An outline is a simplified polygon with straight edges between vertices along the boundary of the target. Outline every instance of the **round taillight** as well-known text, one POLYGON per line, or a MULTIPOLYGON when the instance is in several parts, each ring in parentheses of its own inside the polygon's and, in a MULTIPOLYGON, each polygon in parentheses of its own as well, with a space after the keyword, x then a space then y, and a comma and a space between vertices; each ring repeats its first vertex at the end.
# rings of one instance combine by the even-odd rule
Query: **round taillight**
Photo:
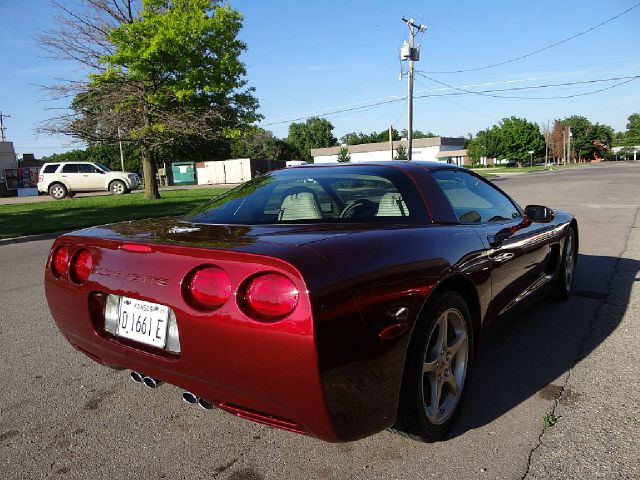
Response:
POLYGON ((254 277, 248 284, 245 291, 244 300, 247 309, 252 316, 268 320, 274 320, 281 319, 292 313, 297 306, 299 294, 298 290, 294 283, 284 275, 273 273, 266 273, 254 277))
POLYGON ((69 260, 69 252, 67 246, 61 246, 54 252, 51 263, 51 270, 55 277, 60 277, 66 274, 67 272, 69 260))
POLYGON ((208 310, 214 309, 220 307, 230 298, 232 291, 231 281, 228 274, 222 269, 217 267, 205 267, 197 270, 189 276, 186 286, 185 296, 189 304, 197 308, 208 310))
POLYGON ((89 250, 83 249, 76 253, 71 264, 70 274, 73 281, 77 283, 84 283, 88 279, 93 267, 92 255, 89 250))

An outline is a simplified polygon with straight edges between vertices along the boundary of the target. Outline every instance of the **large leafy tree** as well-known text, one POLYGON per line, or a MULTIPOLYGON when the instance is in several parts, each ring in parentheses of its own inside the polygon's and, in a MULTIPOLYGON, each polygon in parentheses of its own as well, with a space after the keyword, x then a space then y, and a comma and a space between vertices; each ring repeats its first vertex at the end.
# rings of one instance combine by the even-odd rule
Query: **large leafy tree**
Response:
POLYGON ((216 0, 88 0, 84 11, 76 11, 57 3, 61 15, 61 28, 42 37, 43 46, 59 57, 79 61, 92 70, 87 80, 56 87, 58 94, 73 95, 70 113, 53 119, 44 126, 45 131, 69 134, 90 142, 115 143, 120 137, 140 149, 145 180, 145 198, 160 198, 156 183, 156 159, 159 153, 183 142, 205 142, 239 134, 245 126, 261 118, 256 113, 258 103, 244 78, 247 70, 238 58, 247 46, 236 38, 242 26, 242 14, 216 0))
POLYGON ((571 136, 571 155, 575 160, 588 159, 594 159, 602 156, 609 150, 613 140, 614 132, 611 127, 597 123, 593 125, 586 117, 574 115, 560 121, 563 125, 570 128, 571 136))
POLYGON ((291 160, 295 154, 290 145, 285 141, 275 137, 272 132, 256 127, 231 140, 230 145, 230 156, 233 158, 248 158, 278 160, 291 160))
POLYGON ((333 125, 328 120, 318 117, 313 117, 308 119, 303 123, 294 123, 290 124, 288 134, 287 141, 297 153, 302 160, 312 162, 311 149, 318 148, 331 147, 337 145, 337 140, 333 135, 333 125))
POLYGON ((521 118, 515 117, 502 119, 499 125, 501 144, 500 153, 504 158, 523 161, 529 159, 529 152, 533 151, 534 155, 539 153, 543 150, 545 145, 544 140, 539 128, 536 124, 521 118))
POLYGON ((478 132, 475 138, 471 139, 468 145, 468 153, 470 157, 474 162, 478 162, 482 157, 491 158, 497 158, 501 156, 502 150, 502 139, 499 126, 494 126, 485 130, 478 132))
POLYGON ((636 145, 640 145, 640 113, 634 113, 628 117, 627 130, 625 133, 625 141, 626 145, 632 146, 636 145))

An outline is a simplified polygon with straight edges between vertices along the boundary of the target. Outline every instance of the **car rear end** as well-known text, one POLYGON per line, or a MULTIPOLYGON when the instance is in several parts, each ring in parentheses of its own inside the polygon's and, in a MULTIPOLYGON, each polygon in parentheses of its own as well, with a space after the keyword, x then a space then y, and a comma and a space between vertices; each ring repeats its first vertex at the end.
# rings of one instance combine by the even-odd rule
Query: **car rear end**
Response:
POLYGON ((60 165, 61 164, 55 163, 45 163, 41 168, 39 172, 38 181, 37 186, 38 192, 44 193, 48 193, 49 186, 56 177, 56 173, 60 165))
POLYGON ((45 290, 50 309, 61 332, 74 347, 98 362, 107 366, 130 369, 177 386, 210 403, 236 415, 269 425, 333 441, 338 439, 327 412, 314 341, 314 326, 307 286, 296 266, 275 257, 235 251, 191 246, 133 242, 83 236, 79 234, 58 237, 52 248, 45 272, 45 290))

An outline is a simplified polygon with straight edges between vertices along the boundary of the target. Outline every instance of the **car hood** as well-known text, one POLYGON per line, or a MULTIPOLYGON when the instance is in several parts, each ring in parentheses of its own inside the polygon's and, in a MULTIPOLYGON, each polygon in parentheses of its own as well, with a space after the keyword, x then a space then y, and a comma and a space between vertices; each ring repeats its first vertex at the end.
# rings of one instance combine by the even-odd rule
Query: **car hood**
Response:
POLYGON ((236 249, 258 243, 282 244, 300 246, 320 241, 371 230, 371 225, 362 224, 338 225, 334 224, 328 225, 262 225, 258 226, 240 225, 217 225, 189 223, 175 218, 160 218, 125 222, 88 228, 74 232, 68 235, 100 238, 112 240, 187 245, 197 247, 221 249, 236 249))

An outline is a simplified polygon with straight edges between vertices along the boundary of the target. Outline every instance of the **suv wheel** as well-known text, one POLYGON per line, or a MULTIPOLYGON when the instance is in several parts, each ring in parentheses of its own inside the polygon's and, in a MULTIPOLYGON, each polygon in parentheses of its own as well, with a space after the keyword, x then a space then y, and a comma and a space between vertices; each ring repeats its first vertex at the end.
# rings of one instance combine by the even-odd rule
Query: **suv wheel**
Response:
POLYGON ((49 195, 53 198, 57 200, 63 199, 64 198, 68 195, 68 191, 67 189, 63 184, 59 183, 55 183, 49 187, 49 195))
POLYGON ((127 188, 124 182, 123 182, 119 180, 116 180, 110 183, 109 190, 110 190, 112 194, 114 194, 118 195, 127 193, 127 188))

